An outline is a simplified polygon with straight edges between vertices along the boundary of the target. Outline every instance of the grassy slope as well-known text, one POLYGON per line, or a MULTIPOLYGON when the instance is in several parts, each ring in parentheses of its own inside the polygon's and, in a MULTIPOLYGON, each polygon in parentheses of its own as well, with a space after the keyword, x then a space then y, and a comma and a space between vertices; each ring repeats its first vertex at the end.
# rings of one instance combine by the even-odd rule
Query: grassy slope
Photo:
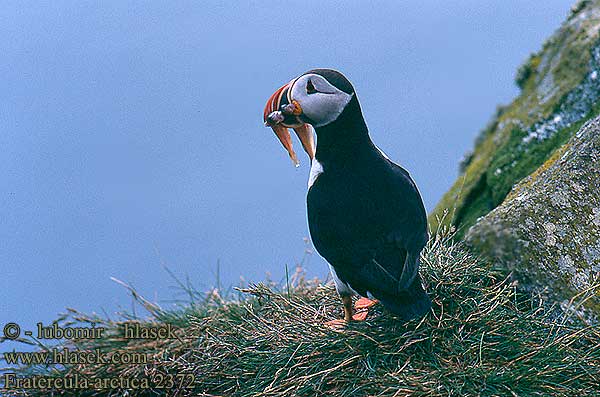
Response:
MULTIPOLYGON (((145 322, 159 324, 170 323, 180 328, 179 339, 147 342, 127 342, 122 338, 120 323, 73 313, 72 317, 80 323, 94 321, 113 330, 110 337, 101 341, 80 341, 74 346, 82 350, 100 348, 107 352, 138 351, 152 354, 152 364, 136 366, 81 365, 65 368, 23 368, 22 373, 43 372, 62 377, 75 374, 91 377, 124 375, 129 377, 154 376, 159 373, 193 373, 197 377, 193 389, 179 390, 180 395, 225 396, 304 396, 325 395, 348 396, 548 396, 600 395, 600 328, 585 325, 576 317, 562 318, 535 297, 521 291, 502 274, 472 257, 461 248, 445 239, 437 238, 425 250, 422 271, 434 302, 433 309, 423 320, 402 323, 378 308, 366 323, 353 324, 342 334, 323 327, 322 322, 341 316, 341 308, 334 288, 296 276, 279 292, 262 284, 245 290, 246 299, 224 301, 216 294, 176 311, 165 311, 137 296, 153 317, 145 322)), ((95 391, 84 395, 125 395, 120 392, 95 391)), ((131 391, 131 395, 156 395, 147 391, 131 391)), ((49 395, 47 391, 32 394, 49 395)))

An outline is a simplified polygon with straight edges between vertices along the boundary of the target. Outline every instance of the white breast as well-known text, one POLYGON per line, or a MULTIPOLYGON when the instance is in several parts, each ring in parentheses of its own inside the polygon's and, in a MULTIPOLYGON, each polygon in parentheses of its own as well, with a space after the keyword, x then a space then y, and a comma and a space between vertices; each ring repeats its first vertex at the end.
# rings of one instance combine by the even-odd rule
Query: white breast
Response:
POLYGON ((308 186, 309 190, 310 188, 314 183, 320 174, 323 173, 323 168, 316 158, 313 158, 311 166, 309 178, 308 182, 308 186))

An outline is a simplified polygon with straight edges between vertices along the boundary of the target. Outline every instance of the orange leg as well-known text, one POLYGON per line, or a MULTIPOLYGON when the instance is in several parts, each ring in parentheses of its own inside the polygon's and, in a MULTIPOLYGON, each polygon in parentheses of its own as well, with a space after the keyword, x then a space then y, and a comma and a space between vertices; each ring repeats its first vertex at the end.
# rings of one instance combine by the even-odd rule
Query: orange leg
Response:
POLYGON ((338 319, 326 322, 325 325, 335 330, 340 330, 346 327, 347 324, 351 321, 353 321, 353 316, 352 297, 349 295, 343 295, 341 297, 344 309, 344 319, 338 319))
POLYGON ((344 309, 344 319, 347 323, 348 322, 352 321, 353 312, 352 303, 352 297, 349 295, 345 295, 341 297, 344 309))

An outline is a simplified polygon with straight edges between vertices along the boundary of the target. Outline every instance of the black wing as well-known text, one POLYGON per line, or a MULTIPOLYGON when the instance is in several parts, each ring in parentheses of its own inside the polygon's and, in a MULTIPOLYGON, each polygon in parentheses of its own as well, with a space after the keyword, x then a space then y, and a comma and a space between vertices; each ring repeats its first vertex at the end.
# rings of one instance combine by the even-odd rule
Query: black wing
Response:
POLYGON ((372 167, 353 170, 352 175, 327 170, 310 189, 308 198, 309 224, 313 241, 317 250, 334 268, 338 277, 361 295, 367 296, 367 292, 382 300, 389 300, 415 286, 415 279, 420 284, 417 275, 420 252, 428 240, 426 214, 422 200, 416 185, 406 170, 387 159, 372 167))

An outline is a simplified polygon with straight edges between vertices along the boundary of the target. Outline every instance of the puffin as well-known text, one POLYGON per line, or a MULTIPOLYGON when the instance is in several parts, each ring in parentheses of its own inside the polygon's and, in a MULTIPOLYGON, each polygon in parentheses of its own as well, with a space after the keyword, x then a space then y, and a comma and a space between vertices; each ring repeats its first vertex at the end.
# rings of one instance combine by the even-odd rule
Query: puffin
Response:
POLYGON ((272 129, 297 167, 299 162, 293 146, 289 129, 294 130, 311 162, 306 203, 310 235, 315 249, 328 263, 335 286, 343 305, 344 317, 326 323, 333 327, 343 327, 352 321, 365 321, 370 307, 381 302, 385 308, 403 320, 419 318, 426 314, 431 306, 431 301, 424 289, 419 272, 420 254, 429 239, 424 204, 416 184, 406 170, 388 158, 372 141, 354 87, 341 72, 331 69, 314 69, 300 75, 278 89, 269 97, 263 113, 264 124, 272 129), (360 297, 353 306, 353 296, 360 297))

